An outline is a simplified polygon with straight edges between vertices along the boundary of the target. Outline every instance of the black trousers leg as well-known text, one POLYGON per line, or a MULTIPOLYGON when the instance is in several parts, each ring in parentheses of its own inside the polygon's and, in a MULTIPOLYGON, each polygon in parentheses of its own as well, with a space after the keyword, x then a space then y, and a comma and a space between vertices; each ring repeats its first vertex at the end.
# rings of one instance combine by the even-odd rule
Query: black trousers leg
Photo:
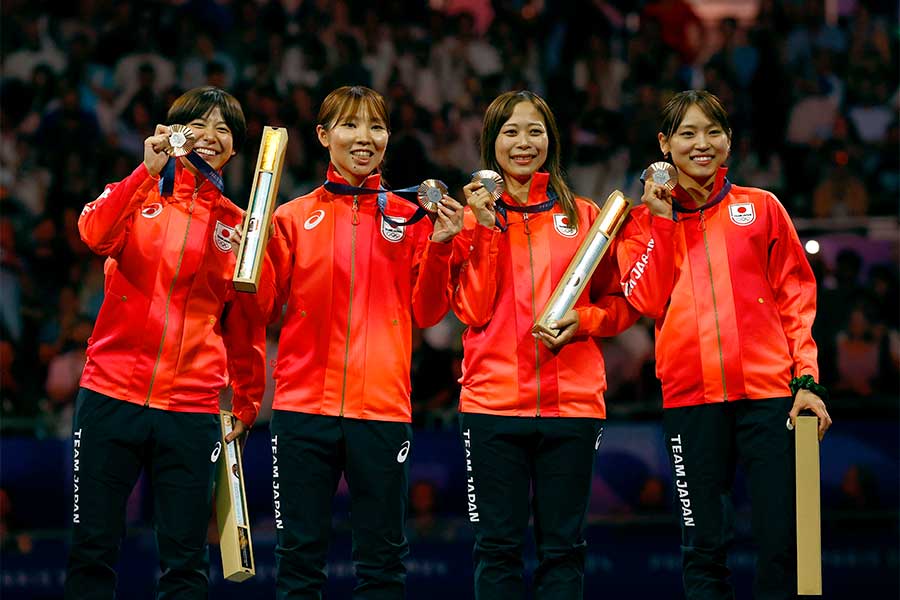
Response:
POLYGON ((664 410, 664 427, 675 489, 675 504, 681 515, 683 580, 687 600, 720 600, 733 599, 734 595, 729 579, 730 572, 727 566, 727 553, 732 533, 732 511, 730 493, 734 478, 735 464, 733 408, 730 404, 709 404, 664 410))
POLYGON ((150 431, 150 424, 144 408, 82 388, 78 394, 73 425, 73 456, 74 494, 72 544, 68 561, 64 595, 68 599, 110 599, 114 597, 117 579, 115 569, 125 529, 126 502, 140 475, 146 441, 150 431))
POLYGON ((320 600, 326 577, 326 561, 331 530, 333 498, 340 479, 344 457, 344 441, 339 418, 275 410, 270 423, 273 467, 273 500, 276 530, 276 596, 279 600, 296 599, 320 600))
POLYGON ((754 587, 756 600, 780 600, 796 598, 796 546, 794 433, 787 430, 785 423, 792 404, 792 398, 779 398, 768 400, 749 400, 735 403, 736 413, 737 457, 746 472, 752 508, 752 531, 758 550, 754 587))
POLYGON ((161 570, 157 594, 159 600, 190 599, 207 599, 209 565, 207 536, 212 507, 212 493, 218 454, 215 450, 220 438, 219 414, 187 413, 147 409, 154 422, 153 442, 149 468, 154 500, 154 523, 161 570))
POLYGON ((537 419, 540 440, 535 452, 533 483, 534 524, 538 563, 534 578, 535 598, 539 600, 576 600, 583 597, 583 578, 587 543, 583 536, 590 495, 597 444, 602 421, 598 419, 554 418, 550 419, 537 419))
POLYGON ((525 590, 523 578, 523 547, 528 525, 532 453, 531 449, 536 445, 538 434, 533 420, 469 413, 460 413, 460 426, 466 457, 467 500, 469 520, 475 530, 475 546, 473 555, 475 568, 475 600, 518 599, 523 597, 525 590))
POLYGON ((352 597, 362 600, 398 600, 404 597, 406 570, 403 560, 409 555, 408 542, 404 531, 408 500, 409 462, 412 440, 412 429, 409 423, 350 419, 345 418, 341 420, 346 447, 346 462, 345 471, 351 499, 352 556, 358 581, 352 597))

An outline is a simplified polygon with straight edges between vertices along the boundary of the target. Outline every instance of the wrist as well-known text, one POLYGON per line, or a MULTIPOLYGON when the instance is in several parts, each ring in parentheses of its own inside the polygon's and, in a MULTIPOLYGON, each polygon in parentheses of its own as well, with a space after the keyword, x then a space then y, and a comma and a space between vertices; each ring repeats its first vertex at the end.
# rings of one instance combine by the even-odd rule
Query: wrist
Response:
POLYGON ((817 395, 825 402, 828 398, 828 392, 826 388, 815 381, 812 375, 807 375, 792 378, 789 385, 793 397, 795 397, 800 390, 805 389, 817 395))

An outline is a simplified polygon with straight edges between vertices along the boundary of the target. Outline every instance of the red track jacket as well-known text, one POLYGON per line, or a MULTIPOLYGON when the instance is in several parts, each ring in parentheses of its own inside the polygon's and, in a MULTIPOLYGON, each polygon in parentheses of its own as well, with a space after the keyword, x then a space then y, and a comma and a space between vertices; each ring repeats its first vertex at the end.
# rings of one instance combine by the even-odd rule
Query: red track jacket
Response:
MULTIPOLYGON (((334 195, 323 186, 276 209, 273 236, 267 247, 257 299, 265 320, 277 320, 286 304, 274 377, 276 381, 273 409, 373 420, 411 422, 410 367, 412 324, 425 328, 438 322, 448 310, 449 262, 453 244, 430 242, 432 224, 428 218, 408 227, 396 228, 381 218, 374 195, 334 195)), ((412 204, 387 192, 386 214, 395 220, 409 218, 416 209, 412 204)), ((361 187, 378 189, 381 175, 371 175, 361 187)), ((327 179, 345 184, 345 180, 329 165, 327 179)))
MULTIPOLYGON (((621 285, 629 301, 644 314, 656 320, 657 375, 662 382, 664 408, 746 399, 759 399, 790 396, 790 377, 809 374, 818 380, 817 349, 810 333, 815 314, 816 288, 814 276, 789 216, 774 195, 759 189, 734 186, 721 202, 696 214, 677 213, 677 222, 652 216, 645 205, 635 209, 621 231, 617 257, 623 276, 621 285)), ((726 168, 720 168, 711 198, 724 186, 726 168)), ((689 207, 687 193, 677 186, 673 194, 689 207)))
MULTIPOLYGON (((460 412, 521 416, 605 418, 603 393, 607 387, 600 338, 613 336, 632 325, 638 315, 618 292, 618 276, 611 246, 575 306, 580 318, 577 338, 554 353, 532 336, 531 330, 600 210, 586 199, 575 198, 580 221, 577 230, 571 228, 558 204, 548 211, 534 214, 508 212, 508 230, 490 229, 479 225, 468 208, 464 229, 454 240, 455 279, 451 306, 468 328, 463 335, 464 353, 460 412)), ((535 173, 529 192, 528 204, 539 204, 547 199, 548 173, 535 173)), ((511 205, 515 201, 504 195, 504 200, 511 205)))
POLYGON ((164 410, 183 412, 218 413, 220 391, 232 381, 234 414, 249 427, 255 420, 265 384, 265 330, 248 319, 255 308, 246 296, 235 292, 231 283, 235 262, 228 236, 242 218, 242 211, 205 180, 197 189, 195 177, 178 162, 173 196, 163 198, 158 191, 159 179, 151 176, 142 164, 123 181, 108 185, 98 199, 86 205, 79 219, 80 236, 94 252, 108 257, 105 266, 105 296, 89 344, 81 386, 111 397, 164 410))

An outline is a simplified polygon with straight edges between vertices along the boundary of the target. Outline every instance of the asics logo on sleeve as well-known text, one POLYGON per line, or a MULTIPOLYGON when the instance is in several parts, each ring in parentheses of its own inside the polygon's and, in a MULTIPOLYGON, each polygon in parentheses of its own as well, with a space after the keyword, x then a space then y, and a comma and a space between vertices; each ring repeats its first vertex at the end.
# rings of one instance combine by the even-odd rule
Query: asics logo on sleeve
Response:
POLYGON ((215 463, 220 455, 221 449, 221 442, 217 442, 210 456, 210 462, 215 463))
POLYGON ((308 230, 312 230, 314 228, 324 219, 325 213, 324 209, 319 209, 314 211, 308 219, 304 223, 304 229, 308 230))
POLYGON ((405 441, 401 446, 401 448, 396 457, 398 463, 404 463, 407 458, 411 445, 410 441, 405 441))

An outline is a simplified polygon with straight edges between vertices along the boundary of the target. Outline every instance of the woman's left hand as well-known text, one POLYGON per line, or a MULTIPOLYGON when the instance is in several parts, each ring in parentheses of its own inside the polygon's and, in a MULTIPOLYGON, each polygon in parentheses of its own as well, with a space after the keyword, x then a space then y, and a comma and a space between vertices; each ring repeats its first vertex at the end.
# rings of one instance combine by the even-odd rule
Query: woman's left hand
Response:
POLYGON ((796 419, 802 410, 810 410, 818 417, 818 435, 820 442, 832 424, 832 420, 827 411, 824 401, 817 395, 811 391, 806 389, 798 390, 794 400, 793 406, 789 414, 789 421, 792 427, 796 427, 796 419))
POLYGON ((438 205, 438 209, 434 223, 431 238, 432 241, 441 243, 450 241, 454 237, 461 231, 463 223, 464 206, 451 197, 445 194, 438 205))
POLYGON ((554 337, 544 332, 539 332, 534 335, 550 350, 557 350, 572 340, 578 328, 580 320, 578 312, 574 309, 571 309, 554 323, 549 324, 554 328, 559 330, 558 336, 554 337))
MULTIPOLYGON (((249 431, 245 424, 239 419, 236 416, 232 421, 233 430, 225 437, 225 442, 229 443, 235 439, 237 439, 244 434, 249 431)), ((243 440, 241 440, 241 446, 243 446, 243 440)))

